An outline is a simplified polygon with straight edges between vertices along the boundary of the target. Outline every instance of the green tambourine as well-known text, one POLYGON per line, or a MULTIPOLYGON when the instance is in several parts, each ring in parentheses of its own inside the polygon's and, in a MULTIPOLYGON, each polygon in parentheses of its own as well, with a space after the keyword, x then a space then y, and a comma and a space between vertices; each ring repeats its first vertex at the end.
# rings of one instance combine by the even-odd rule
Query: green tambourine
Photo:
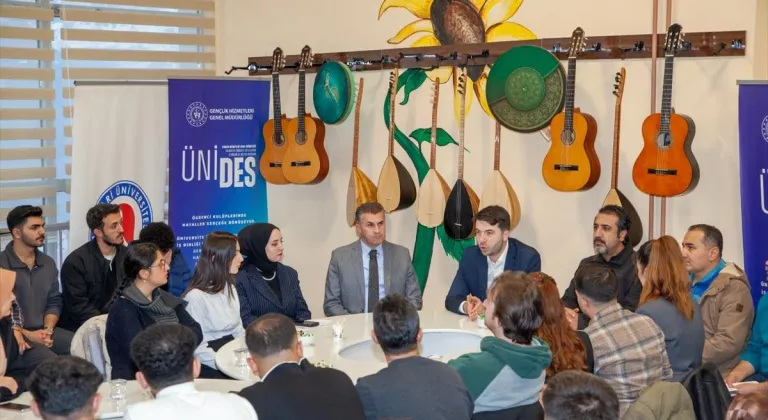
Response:
POLYGON ((486 88, 486 98, 493 116, 505 127, 516 132, 528 133, 540 130, 548 126, 553 117, 564 109, 566 73, 558 58, 545 49, 534 46, 519 46, 511 49, 500 56, 493 65, 489 73, 486 88))
POLYGON ((320 67, 315 79, 313 90, 313 100, 315 109, 318 116, 325 124, 337 124, 341 123, 349 116, 354 105, 355 91, 355 85, 351 70, 346 64, 334 61, 328 61, 320 67))

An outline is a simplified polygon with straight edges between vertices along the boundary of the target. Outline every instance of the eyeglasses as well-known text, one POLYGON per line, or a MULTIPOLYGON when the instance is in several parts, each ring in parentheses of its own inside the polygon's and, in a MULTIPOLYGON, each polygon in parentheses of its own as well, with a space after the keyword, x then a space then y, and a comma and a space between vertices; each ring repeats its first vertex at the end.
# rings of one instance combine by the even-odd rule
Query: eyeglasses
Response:
POLYGON ((150 266, 149 269, 155 268, 159 268, 158 267, 164 270, 168 270, 170 268, 170 264, 167 261, 163 260, 159 263, 160 264, 150 266))

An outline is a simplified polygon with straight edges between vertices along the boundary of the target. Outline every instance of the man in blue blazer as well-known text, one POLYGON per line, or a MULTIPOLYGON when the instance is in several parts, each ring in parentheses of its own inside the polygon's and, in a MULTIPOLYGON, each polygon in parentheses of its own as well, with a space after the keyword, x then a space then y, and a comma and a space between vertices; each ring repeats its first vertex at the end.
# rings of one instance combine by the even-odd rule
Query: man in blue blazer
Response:
POLYGON ((445 309, 460 314, 467 314, 472 319, 476 318, 486 298, 486 292, 495 278, 505 271, 513 271, 536 272, 541 270, 541 258, 536 249, 510 237, 510 215, 503 207, 493 205, 479 211, 475 218, 476 238, 477 245, 466 249, 453 282, 445 300, 445 309))

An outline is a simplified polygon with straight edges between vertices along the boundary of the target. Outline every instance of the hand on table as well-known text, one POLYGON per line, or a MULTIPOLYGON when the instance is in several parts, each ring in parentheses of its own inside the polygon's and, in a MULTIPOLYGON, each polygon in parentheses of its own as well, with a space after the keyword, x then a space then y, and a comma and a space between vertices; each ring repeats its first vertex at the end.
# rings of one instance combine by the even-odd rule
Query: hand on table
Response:
POLYGON ((16 341, 19 348, 19 354, 23 354, 25 350, 29 349, 32 347, 26 341, 24 335, 22 331, 18 329, 14 329, 14 337, 16 341))
POLYGON ((566 320, 573 330, 578 330, 578 326, 579 310, 577 309, 565 308, 565 314, 566 320))
POLYGON ((479 315, 481 315, 484 308, 483 303, 480 299, 473 295, 469 294, 466 299, 465 310, 468 315, 472 321, 476 320, 479 315))
POLYGON ((9 389, 13 395, 16 393, 18 389, 18 385, 16 381, 12 377, 2 376, 4 377, 0 377, 0 387, 4 387, 9 389))

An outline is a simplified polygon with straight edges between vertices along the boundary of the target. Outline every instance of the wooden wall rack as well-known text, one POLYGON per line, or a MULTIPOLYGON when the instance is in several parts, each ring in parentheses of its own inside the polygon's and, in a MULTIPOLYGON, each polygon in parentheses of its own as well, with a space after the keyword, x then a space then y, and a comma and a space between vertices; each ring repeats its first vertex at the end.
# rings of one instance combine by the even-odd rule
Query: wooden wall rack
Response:
MULTIPOLYGON (((547 49, 562 60, 567 59, 570 37, 529 40, 408 48, 325 53, 314 53, 312 68, 308 68, 306 72, 314 72, 326 61, 343 61, 354 71, 377 71, 391 69, 398 65, 401 69, 412 68, 435 68, 445 66, 458 66, 491 64, 503 53, 514 47, 524 45, 534 45, 547 49)), ((698 32, 685 34, 682 45, 676 57, 709 57, 744 56, 746 48, 746 31, 718 31, 716 32, 698 32)), ((647 34, 633 35, 602 36, 588 37, 585 52, 579 55, 579 60, 606 59, 630 59, 651 58, 652 34, 647 34)), ((247 66, 233 66, 226 74, 239 70, 247 70, 250 76, 264 75, 271 73, 272 56, 249 57, 247 66)), ((286 56, 286 66, 279 72, 283 74, 295 74, 298 67, 299 54, 286 56)), ((665 34, 658 34, 658 56, 663 58, 665 34)))

